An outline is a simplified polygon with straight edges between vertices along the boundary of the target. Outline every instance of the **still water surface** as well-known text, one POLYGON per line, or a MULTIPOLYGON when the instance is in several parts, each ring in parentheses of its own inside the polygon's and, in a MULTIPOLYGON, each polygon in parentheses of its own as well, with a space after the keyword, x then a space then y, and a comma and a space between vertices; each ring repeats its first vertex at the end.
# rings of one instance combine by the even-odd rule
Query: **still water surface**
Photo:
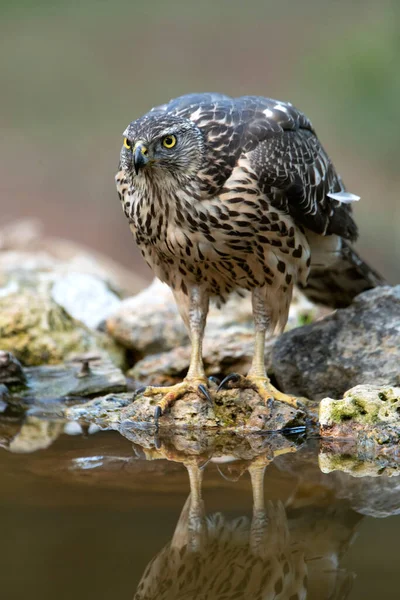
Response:
POLYGON ((384 463, 356 461, 336 448, 320 447, 318 440, 306 441, 275 436, 213 442, 181 438, 162 440, 110 431, 72 435, 64 434, 64 424, 46 424, 27 433, 8 423, 0 428, 0 513, 1 528, 0 571, 0 600, 127 600, 162 599, 175 600, 340 599, 363 600, 400 598, 400 497, 400 481, 395 467, 385 469, 384 463), (354 475, 338 470, 324 472, 340 465, 354 475))

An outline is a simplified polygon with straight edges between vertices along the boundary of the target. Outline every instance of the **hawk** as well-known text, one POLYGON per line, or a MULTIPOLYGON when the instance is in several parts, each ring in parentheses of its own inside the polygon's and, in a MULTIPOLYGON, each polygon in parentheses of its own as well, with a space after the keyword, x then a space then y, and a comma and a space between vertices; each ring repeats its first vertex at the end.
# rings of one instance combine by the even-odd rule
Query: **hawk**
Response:
POLYGON ((246 378, 232 373, 221 385, 253 388, 266 400, 271 397, 296 407, 296 400, 274 388, 267 377, 264 361, 265 336, 282 331, 287 321, 293 286, 299 285, 311 299, 336 307, 347 306, 356 294, 384 282, 358 256, 351 247, 357 236, 357 228, 352 216, 351 204, 360 198, 347 191, 307 117, 291 104, 263 97, 249 96, 234 98, 219 94, 187 94, 153 109, 128 125, 125 131, 116 183, 122 206, 142 255, 157 277, 172 288, 179 310, 190 336, 192 348, 189 370, 183 382, 167 388, 146 387, 145 395, 165 394, 154 409, 156 422, 169 405, 188 391, 195 391, 211 401, 202 360, 202 344, 210 298, 223 303, 232 292, 251 291, 255 330, 255 349, 252 365, 246 378))

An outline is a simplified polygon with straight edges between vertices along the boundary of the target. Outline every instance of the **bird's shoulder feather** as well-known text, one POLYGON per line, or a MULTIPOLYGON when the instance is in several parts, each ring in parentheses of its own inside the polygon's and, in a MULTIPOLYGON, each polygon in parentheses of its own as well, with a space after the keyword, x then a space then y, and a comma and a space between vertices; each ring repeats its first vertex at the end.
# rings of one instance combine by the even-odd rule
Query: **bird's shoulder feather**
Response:
POLYGON ((203 166, 198 174, 203 197, 211 197, 219 194, 231 175, 240 158, 246 155, 251 166, 257 175, 259 189, 267 195, 273 206, 290 214, 296 222, 319 234, 336 234, 351 240, 357 238, 357 229, 351 214, 351 206, 329 198, 327 194, 345 191, 344 186, 331 161, 318 139, 310 121, 305 115, 291 104, 264 97, 248 96, 231 98, 222 94, 187 94, 153 109, 153 113, 170 114, 189 119, 195 123, 203 133, 206 148, 203 166))

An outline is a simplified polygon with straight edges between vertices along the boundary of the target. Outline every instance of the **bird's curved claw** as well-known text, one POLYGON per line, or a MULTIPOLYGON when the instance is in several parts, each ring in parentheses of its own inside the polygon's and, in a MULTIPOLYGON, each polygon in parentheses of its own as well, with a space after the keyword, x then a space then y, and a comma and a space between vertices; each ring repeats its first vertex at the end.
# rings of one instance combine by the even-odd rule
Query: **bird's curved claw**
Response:
POLYGON ((202 384, 201 383, 198 387, 198 391, 207 401, 211 406, 213 403, 210 393, 206 386, 202 384))
POLYGON ((219 385, 217 389, 217 392, 222 391, 220 390, 225 389, 227 384, 232 382, 233 383, 237 383, 241 380, 242 376, 240 374, 236 373, 231 373, 224 378, 219 385))
POLYGON ((214 376, 209 376, 208 379, 208 381, 212 383, 214 385, 218 387, 220 383, 220 379, 214 376))
POLYGON ((146 386, 142 386, 133 391, 132 401, 136 400, 136 398, 146 390, 146 386))

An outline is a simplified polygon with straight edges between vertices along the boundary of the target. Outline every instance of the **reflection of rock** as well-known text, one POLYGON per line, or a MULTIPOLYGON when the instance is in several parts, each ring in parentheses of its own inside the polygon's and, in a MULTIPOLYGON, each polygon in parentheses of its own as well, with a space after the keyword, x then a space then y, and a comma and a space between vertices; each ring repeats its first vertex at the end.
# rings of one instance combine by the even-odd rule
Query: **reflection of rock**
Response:
POLYGON ((320 404, 320 414, 319 418, 321 435, 328 437, 353 437, 358 435, 359 441, 363 440, 364 444, 369 441, 379 444, 397 444, 400 439, 400 388, 385 386, 381 387, 369 385, 359 385, 345 393, 343 400, 334 400, 330 398, 323 399, 320 404))
POLYGON ((379 518, 400 514, 400 467, 398 450, 387 454, 384 448, 379 448, 375 445, 368 447, 353 440, 346 442, 342 440, 323 440, 319 456, 319 465, 323 473, 330 473, 331 482, 337 496, 350 502, 353 509, 361 514, 379 518))
POLYGON ((370 477, 380 477, 384 474, 386 478, 400 475, 400 464, 397 456, 388 456, 380 454, 374 456, 372 453, 366 453, 358 450, 357 446, 350 447, 345 444, 332 443, 328 442, 327 444, 323 444, 318 458, 320 468, 323 473, 330 473, 334 471, 340 471, 348 474, 355 478, 370 477))
MULTIPOLYGON (((305 426, 305 413, 286 404, 272 401, 267 406, 257 393, 250 390, 225 390, 215 394, 215 400, 212 406, 196 394, 188 392, 182 399, 178 399, 159 421, 160 430, 178 429, 221 428, 232 431, 239 431, 245 429, 251 431, 278 431, 284 429, 305 426)), ((107 424, 107 419, 114 423, 122 423, 126 421, 132 425, 144 426, 154 425, 154 405, 159 396, 147 397, 140 394, 126 408, 114 410, 114 403, 118 396, 109 395, 104 398, 99 398, 84 405, 69 408, 66 413, 68 419, 76 420, 82 418, 90 421, 98 418, 99 408, 107 415, 105 422, 103 418, 102 423, 107 424)))
POLYGON ((308 505, 312 513, 317 504, 334 508, 334 504, 341 500, 359 514, 377 517, 384 517, 400 513, 400 478, 396 476, 396 459, 398 471, 398 456, 388 457, 381 455, 374 455, 372 449, 367 452, 354 441, 349 442, 322 440, 320 464, 325 468, 323 473, 318 465, 315 447, 309 445, 295 454, 279 457, 273 464, 291 479, 297 480, 297 489, 292 494, 290 505, 295 511, 308 505))
POLYGON ((130 427, 128 423, 122 423, 118 428, 121 434, 133 443, 135 452, 140 456, 145 456, 147 460, 161 459, 165 458, 172 461, 185 463, 191 457, 195 457, 199 464, 206 463, 209 459, 220 464, 220 458, 224 463, 228 456, 228 463, 235 464, 239 461, 252 461, 262 456, 265 464, 284 454, 296 452, 305 441, 301 438, 293 436, 287 437, 278 433, 267 436, 261 434, 241 435, 233 433, 217 433, 213 431, 181 432, 169 432, 164 435, 155 436, 150 434, 146 430, 130 427))
POLYGON ((93 331, 71 317, 52 297, 52 290, 55 280, 54 274, 32 272, 20 270, 7 276, 0 291, 0 349, 11 352, 25 365, 55 364, 62 361, 74 354, 92 351, 109 355, 118 364, 124 363, 124 352, 105 334, 93 331))
POLYGON ((400 514, 400 478, 383 476, 374 478, 366 477, 354 479, 354 484, 349 485, 349 478, 345 473, 339 472, 334 473, 337 496, 350 502, 352 508, 360 514, 377 518, 383 518, 394 515, 400 514))
POLYGON ((11 453, 30 453, 47 448, 54 442, 63 431, 63 421, 52 421, 42 420, 32 416, 28 416, 24 422, 21 428, 15 436, 9 443, 8 448, 11 453))
POLYGON ((338 498, 342 498, 350 502, 353 509, 361 514, 379 518, 400 514, 400 467, 398 456, 388 457, 381 454, 374 456, 369 452, 365 458, 362 451, 357 452, 353 447, 340 445, 336 442, 328 442, 323 444, 323 449, 319 457, 320 469, 325 473, 330 473, 331 480, 338 498))
MULTIPOLYGON (((189 357, 188 336, 178 312, 171 290, 158 280, 154 280, 151 286, 136 296, 123 301, 120 308, 107 320, 107 330, 120 343, 144 356, 155 353, 171 350, 170 354, 152 356, 138 364, 133 373, 147 379, 157 377, 161 382, 163 370, 167 368, 167 376, 179 376, 180 372, 188 369, 189 357), (177 367, 173 365, 178 360, 177 367)), ((253 323, 250 296, 242 297, 233 295, 221 310, 212 305, 208 316, 204 350, 205 362, 209 365, 209 373, 217 373, 232 365, 243 373, 249 366, 253 343, 253 323)), ((312 320, 327 311, 311 305, 300 292, 296 292, 290 310, 288 327, 291 328, 312 320)))
POLYGON ((392 288, 381 287, 366 292, 358 296, 350 307, 340 310, 313 324, 288 332, 280 338, 273 351, 273 370, 281 387, 287 392, 319 400, 325 396, 340 397, 345 391, 358 384, 395 385, 400 383, 400 329, 400 286, 392 288))

